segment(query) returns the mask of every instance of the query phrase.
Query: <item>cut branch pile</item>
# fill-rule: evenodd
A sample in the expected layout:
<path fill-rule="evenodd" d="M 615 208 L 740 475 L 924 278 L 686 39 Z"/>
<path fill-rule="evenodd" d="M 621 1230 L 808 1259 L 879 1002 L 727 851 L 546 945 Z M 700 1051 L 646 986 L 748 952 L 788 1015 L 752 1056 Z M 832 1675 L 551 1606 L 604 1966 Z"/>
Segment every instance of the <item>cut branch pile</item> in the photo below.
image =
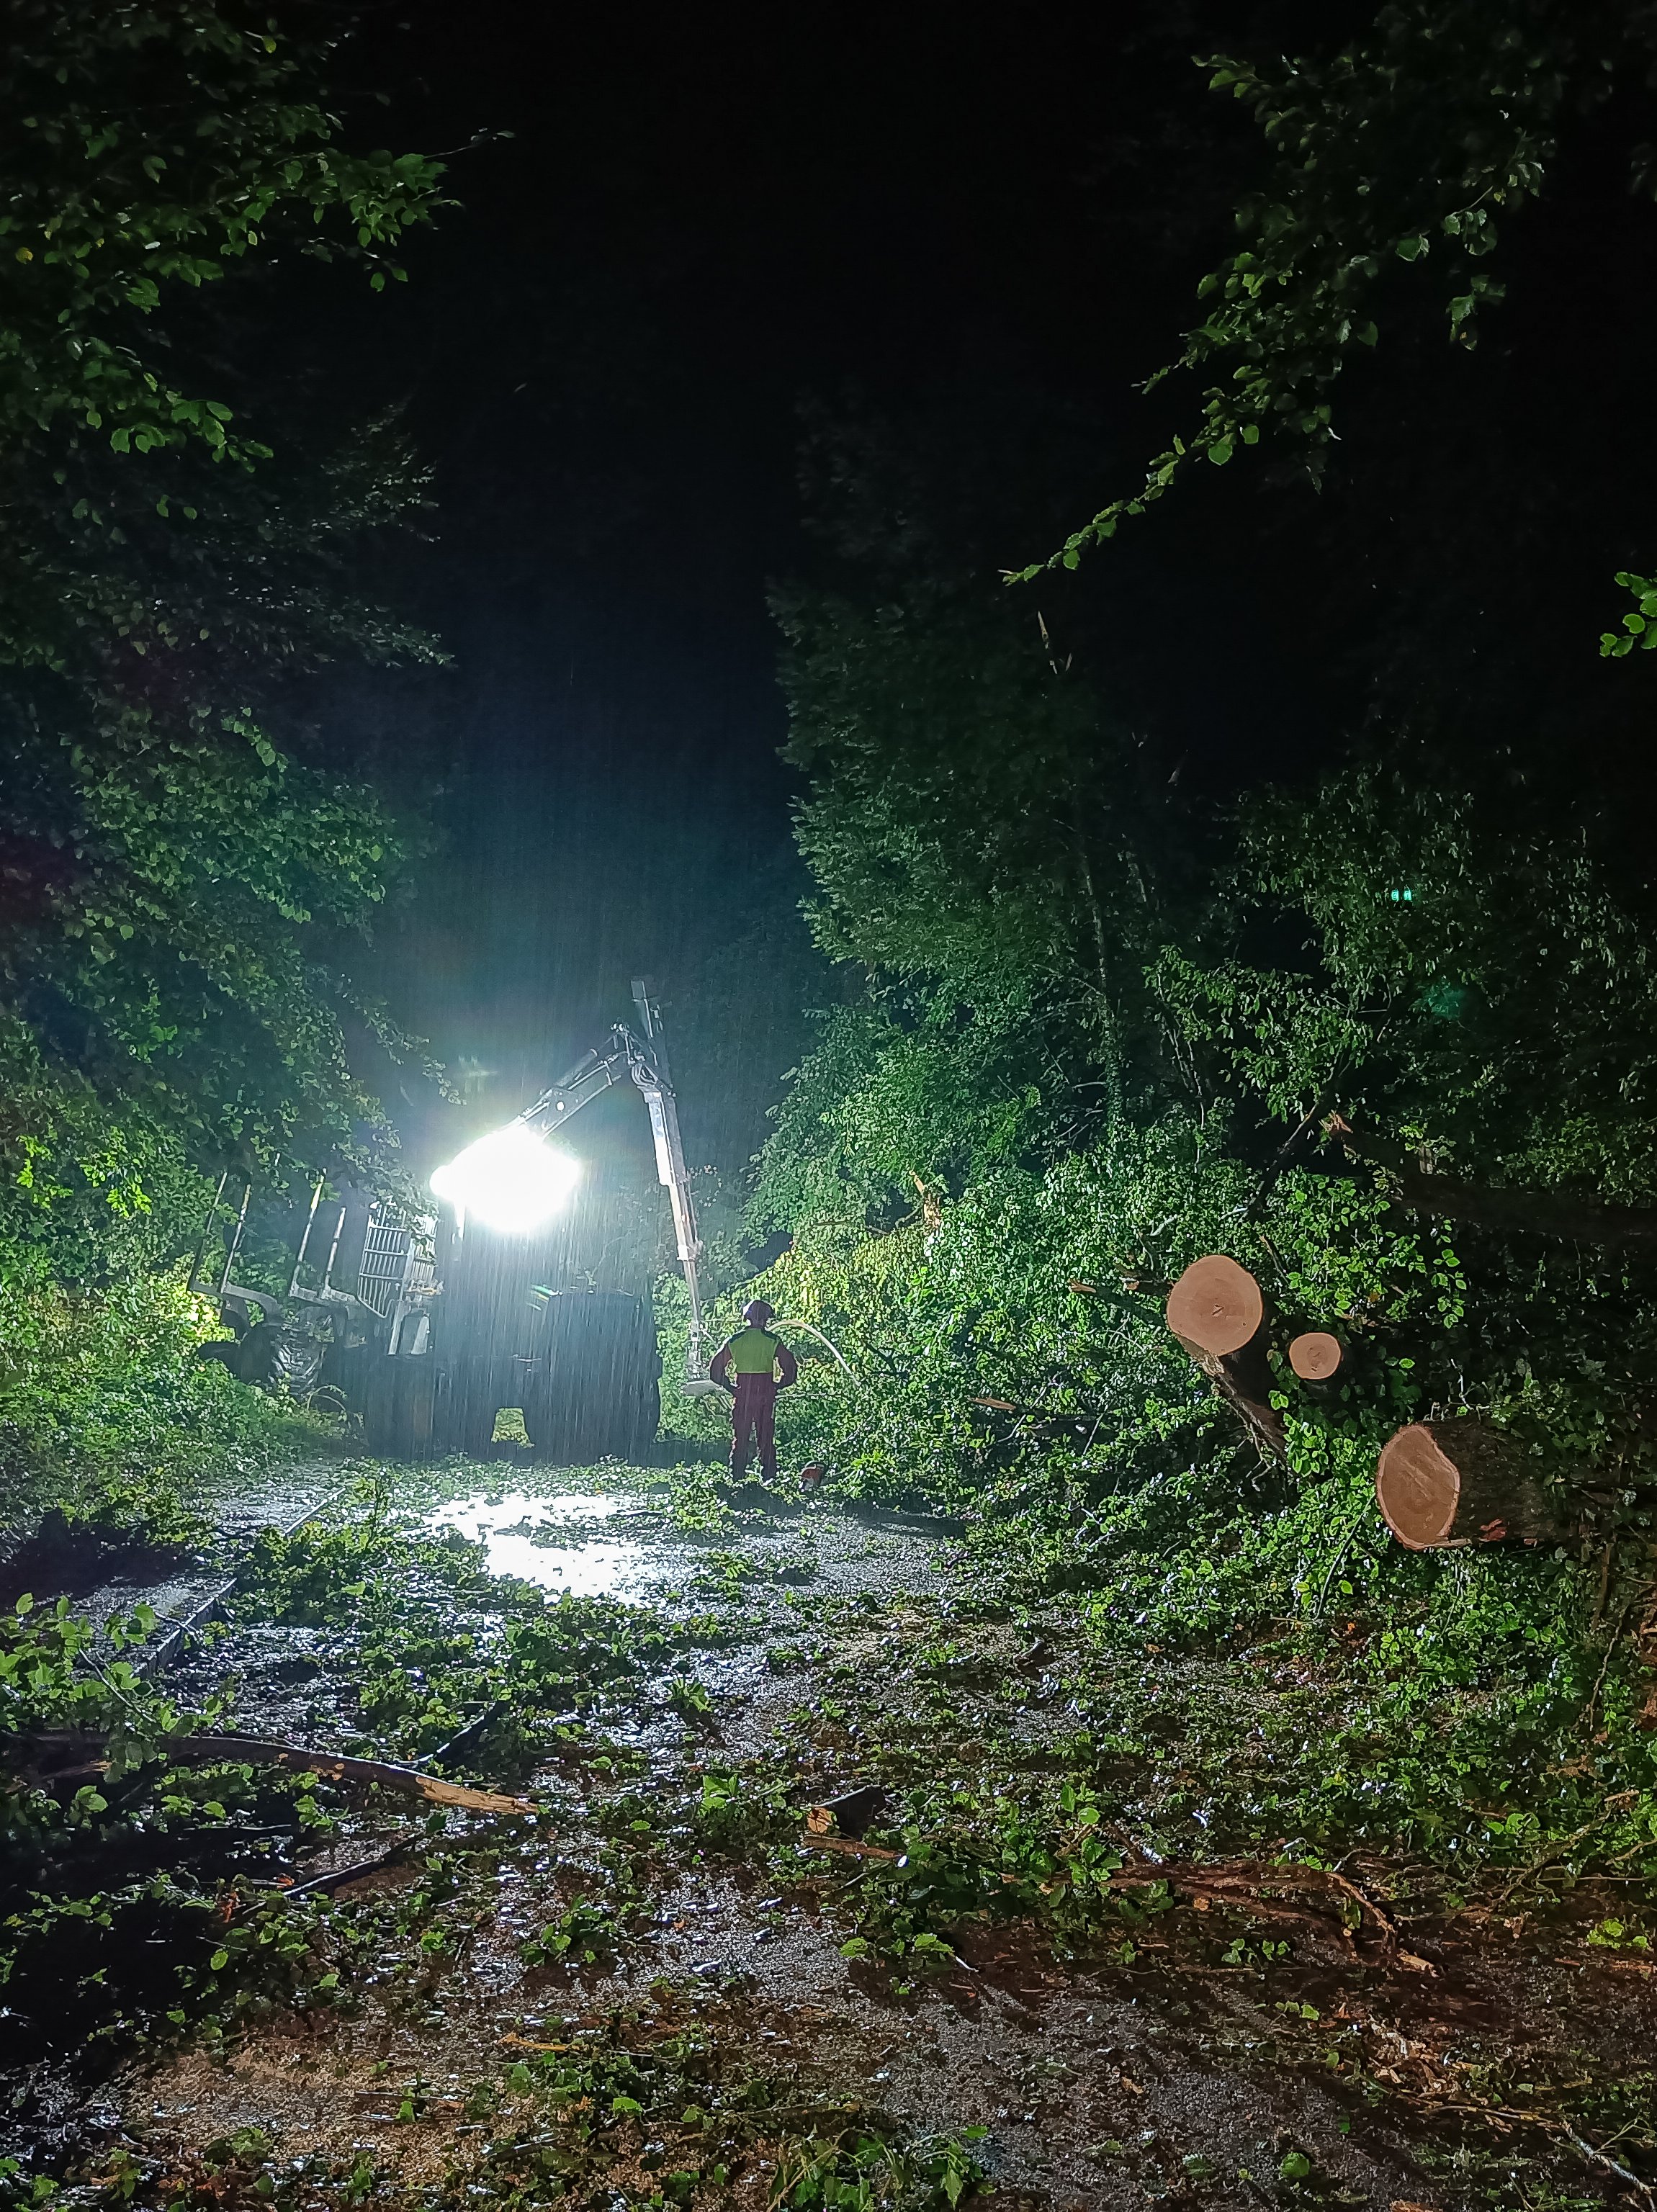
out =
<path fill-rule="evenodd" d="M 1375 1478 L 1378 1504 L 1388 1528 L 1410 1549 L 1461 1547 L 1514 1538 L 1530 1544 L 1560 1541 L 1569 1531 L 1517 1441 L 1503 1431 L 1471 1419 L 1413 1423 L 1397 1432 L 1380 1453 Z M 1262 1448 L 1281 1462 L 1286 1457 L 1282 1419 L 1270 1402 L 1273 1377 L 1267 1349 L 1275 1341 L 1292 1372 L 1319 1396 L 1340 1377 L 1346 1364 L 1345 1349 L 1339 1337 L 1325 1329 L 1289 1330 L 1275 1322 L 1259 1284 L 1250 1272 L 1227 1255 L 1209 1254 L 1191 1263 L 1168 1292 L 1166 1312 L 1169 1328 Z"/>
<path fill-rule="evenodd" d="M 1130 1857 L 1109 1876 L 1112 1888 L 1142 1888 L 1162 1885 L 1205 1906 L 1215 1903 L 1246 1911 L 1258 1917 L 1295 1923 L 1330 1933 L 1327 1914 L 1289 1900 L 1298 1897 L 1347 1898 L 1358 1910 L 1358 1928 L 1370 1924 L 1392 1962 L 1410 1972 L 1431 1975 L 1438 1971 L 1430 1962 L 1402 1948 L 1398 1925 L 1386 1908 L 1349 1878 L 1332 1869 L 1267 1861 L 1236 1861 L 1209 1863 L 1155 1860 L 1142 1856 L 1124 1837 Z M 904 1857 L 897 1850 L 807 1827 L 797 1840 L 806 1847 L 869 1863 L 895 1864 Z M 1065 1886 L 1062 1875 L 1040 1885 L 1049 1895 Z M 1002 1872 L 998 1878 L 1006 1887 L 1017 1887 L 1020 1876 Z M 1338 1931 L 1343 1941 L 1352 1942 L 1352 1932 L 1342 1923 Z"/>

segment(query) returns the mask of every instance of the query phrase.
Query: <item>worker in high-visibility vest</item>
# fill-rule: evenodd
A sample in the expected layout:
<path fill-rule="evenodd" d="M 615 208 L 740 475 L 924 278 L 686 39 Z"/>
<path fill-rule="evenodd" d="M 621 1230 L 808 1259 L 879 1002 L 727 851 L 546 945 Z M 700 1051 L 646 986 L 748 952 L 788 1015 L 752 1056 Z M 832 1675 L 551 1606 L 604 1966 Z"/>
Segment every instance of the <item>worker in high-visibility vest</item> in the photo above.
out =
<path fill-rule="evenodd" d="M 777 1472 L 774 1429 L 774 1411 L 777 1390 L 797 1381 L 797 1363 L 792 1351 L 770 1328 L 775 1311 L 764 1299 L 754 1299 L 743 1308 L 744 1328 L 729 1337 L 713 1357 L 709 1371 L 714 1381 L 732 1392 L 734 1401 L 730 1468 L 733 1477 L 740 1479 L 746 1473 L 751 1446 L 757 1443 L 762 1475 L 774 1480 Z"/>

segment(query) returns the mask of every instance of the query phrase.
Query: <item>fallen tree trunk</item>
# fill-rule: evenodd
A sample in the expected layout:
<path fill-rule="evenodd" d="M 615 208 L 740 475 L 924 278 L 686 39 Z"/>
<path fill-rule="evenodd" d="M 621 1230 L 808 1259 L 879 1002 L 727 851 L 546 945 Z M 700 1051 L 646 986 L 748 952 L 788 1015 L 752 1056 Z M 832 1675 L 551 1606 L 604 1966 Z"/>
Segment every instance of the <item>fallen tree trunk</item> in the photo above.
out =
<path fill-rule="evenodd" d="M 1228 1255 L 1215 1254 L 1200 1258 L 1185 1269 L 1167 1294 L 1166 1314 L 1169 1328 L 1189 1347 L 1218 1357 L 1235 1355 L 1249 1346 L 1259 1333 L 1265 1314 L 1264 1297 L 1254 1276 Z"/>
<path fill-rule="evenodd" d="M 1394 1434 L 1379 1455 L 1375 1478 L 1377 1499 L 1384 1519 L 1399 1542 L 1414 1550 L 1467 1547 L 1516 1537 L 1530 1543 L 1558 1540 L 1568 1533 L 1519 1445 L 1506 1433 L 1471 1419 L 1414 1423 Z"/>
<path fill-rule="evenodd" d="M 1328 1118 L 1324 1128 L 1352 1159 L 1382 1167 L 1394 1180 L 1401 1203 L 1411 1210 L 1505 1233 L 1524 1233 L 1595 1245 L 1623 1245 L 1657 1249 L 1657 1208 L 1616 1206 L 1553 1191 L 1520 1187 L 1501 1188 L 1465 1183 L 1452 1176 L 1425 1170 L 1416 1157 L 1396 1143 L 1355 1129 L 1337 1114 Z"/>

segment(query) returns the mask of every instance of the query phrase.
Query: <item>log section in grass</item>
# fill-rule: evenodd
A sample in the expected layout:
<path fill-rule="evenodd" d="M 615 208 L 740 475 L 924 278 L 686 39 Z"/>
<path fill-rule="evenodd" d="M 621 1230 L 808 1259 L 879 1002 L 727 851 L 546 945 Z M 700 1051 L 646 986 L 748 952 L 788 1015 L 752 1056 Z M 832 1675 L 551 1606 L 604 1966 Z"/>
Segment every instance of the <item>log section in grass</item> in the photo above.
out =
<path fill-rule="evenodd" d="M 1566 1531 L 1518 1446 L 1503 1432 L 1471 1419 L 1416 1423 L 1397 1432 L 1380 1452 L 1376 1472 L 1376 1493 L 1381 1513 L 1392 1532 L 1409 1549 L 1463 1547 L 1516 1537 L 1529 1542 L 1557 1540 Z"/>
<path fill-rule="evenodd" d="M 1288 1355 L 1292 1371 L 1303 1381 L 1315 1383 L 1331 1382 L 1339 1370 L 1343 1358 L 1343 1348 L 1338 1339 L 1327 1331 L 1307 1331 L 1295 1336 L 1289 1344 Z"/>

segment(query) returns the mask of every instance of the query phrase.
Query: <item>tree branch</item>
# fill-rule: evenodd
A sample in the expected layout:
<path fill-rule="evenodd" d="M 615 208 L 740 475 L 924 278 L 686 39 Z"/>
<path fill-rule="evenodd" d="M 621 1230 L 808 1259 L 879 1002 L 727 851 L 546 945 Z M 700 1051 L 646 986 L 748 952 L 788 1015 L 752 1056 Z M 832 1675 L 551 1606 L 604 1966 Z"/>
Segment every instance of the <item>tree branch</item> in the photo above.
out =
<path fill-rule="evenodd" d="M 1339 1115 L 1331 1115 L 1324 1124 L 1325 1136 L 1332 1137 L 1351 1160 L 1382 1167 L 1393 1179 L 1402 1202 L 1411 1210 L 1491 1230 L 1499 1234 L 1532 1234 L 1588 1244 L 1657 1248 L 1657 1208 L 1615 1206 L 1556 1191 L 1476 1185 L 1423 1170 L 1417 1157 L 1393 1141 L 1356 1130 Z"/>

